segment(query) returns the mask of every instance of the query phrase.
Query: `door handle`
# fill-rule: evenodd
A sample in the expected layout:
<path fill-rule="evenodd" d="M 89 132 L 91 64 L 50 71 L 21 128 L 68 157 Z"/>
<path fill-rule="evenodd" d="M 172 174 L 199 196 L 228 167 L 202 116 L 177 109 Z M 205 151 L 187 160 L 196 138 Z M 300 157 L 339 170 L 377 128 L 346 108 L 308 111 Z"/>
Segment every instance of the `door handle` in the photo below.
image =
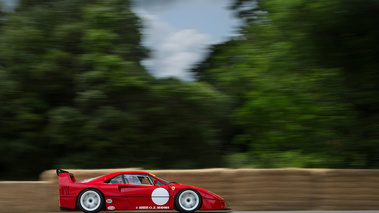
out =
<path fill-rule="evenodd" d="M 127 187 L 128 186 L 122 185 L 118 185 L 118 188 L 119 192 L 124 192 Z"/>

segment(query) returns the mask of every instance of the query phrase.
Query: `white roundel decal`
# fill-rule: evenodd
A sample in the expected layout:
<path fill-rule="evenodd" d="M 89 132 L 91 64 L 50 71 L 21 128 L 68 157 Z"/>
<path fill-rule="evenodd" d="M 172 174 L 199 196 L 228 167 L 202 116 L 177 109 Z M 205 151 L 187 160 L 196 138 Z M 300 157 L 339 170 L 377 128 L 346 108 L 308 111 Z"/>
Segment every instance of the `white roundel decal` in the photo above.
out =
<path fill-rule="evenodd" d="M 169 199 L 169 194 L 167 190 L 163 188 L 158 188 L 153 191 L 151 197 L 152 195 L 152 198 L 153 202 L 157 205 L 163 205 L 167 203 Z"/>

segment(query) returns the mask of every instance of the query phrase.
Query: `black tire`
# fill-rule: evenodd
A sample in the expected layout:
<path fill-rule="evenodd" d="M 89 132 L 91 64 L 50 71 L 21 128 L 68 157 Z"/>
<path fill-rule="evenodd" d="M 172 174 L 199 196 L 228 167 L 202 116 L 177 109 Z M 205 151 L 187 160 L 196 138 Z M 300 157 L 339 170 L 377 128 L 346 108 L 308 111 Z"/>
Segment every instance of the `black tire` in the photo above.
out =
<path fill-rule="evenodd" d="M 103 194 L 99 191 L 95 189 L 85 189 L 79 194 L 77 202 L 79 209 L 86 213 L 94 213 L 98 212 L 102 210 L 104 205 L 104 199 Z"/>
<path fill-rule="evenodd" d="M 199 209 L 201 208 L 202 203 L 202 199 L 200 195 L 197 191 L 190 189 L 186 189 L 181 191 L 176 195 L 175 202 L 176 209 L 180 212 L 185 213 L 194 212 Z"/>

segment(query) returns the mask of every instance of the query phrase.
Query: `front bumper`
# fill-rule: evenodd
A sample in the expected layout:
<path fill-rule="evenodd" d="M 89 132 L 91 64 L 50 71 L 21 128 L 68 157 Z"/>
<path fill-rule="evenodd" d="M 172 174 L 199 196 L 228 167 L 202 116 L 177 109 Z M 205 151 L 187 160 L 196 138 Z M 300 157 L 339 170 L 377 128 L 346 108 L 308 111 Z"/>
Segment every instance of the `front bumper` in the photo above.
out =
<path fill-rule="evenodd" d="M 208 212 L 212 211 L 219 212 L 231 212 L 231 208 L 230 207 L 224 200 L 214 199 L 205 199 L 207 198 L 203 199 L 202 206 L 200 210 L 203 210 Z"/>

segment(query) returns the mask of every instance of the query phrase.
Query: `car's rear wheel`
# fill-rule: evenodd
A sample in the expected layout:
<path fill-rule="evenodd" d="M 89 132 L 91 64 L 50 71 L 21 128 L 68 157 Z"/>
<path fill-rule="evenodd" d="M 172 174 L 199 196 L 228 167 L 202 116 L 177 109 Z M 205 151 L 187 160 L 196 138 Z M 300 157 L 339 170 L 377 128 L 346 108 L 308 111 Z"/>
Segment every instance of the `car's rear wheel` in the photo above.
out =
<path fill-rule="evenodd" d="M 101 211 L 103 207 L 104 203 L 104 199 L 102 193 L 95 189 L 87 189 L 83 191 L 82 191 L 79 196 L 78 199 L 78 206 L 83 212 L 88 213 L 95 213 Z"/>
<path fill-rule="evenodd" d="M 189 212 L 193 212 L 199 209 L 200 209 L 202 202 L 200 194 L 196 191 L 191 189 L 187 189 L 178 193 L 175 200 L 176 207 L 179 212 L 187 213 Z"/>

